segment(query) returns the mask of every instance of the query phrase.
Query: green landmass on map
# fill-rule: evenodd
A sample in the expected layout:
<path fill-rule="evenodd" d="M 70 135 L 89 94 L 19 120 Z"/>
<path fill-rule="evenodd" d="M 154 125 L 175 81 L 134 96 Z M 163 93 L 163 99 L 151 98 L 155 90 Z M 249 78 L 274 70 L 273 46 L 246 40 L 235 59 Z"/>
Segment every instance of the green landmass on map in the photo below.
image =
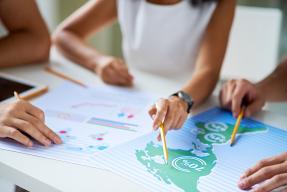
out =
<path fill-rule="evenodd" d="M 137 159 L 146 169 L 152 175 L 159 180 L 171 185 L 176 186 L 186 192 L 194 192 L 198 191 L 197 186 L 200 177 L 209 175 L 216 164 L 217 157 L 213 150 L 214 145 L 223 144 L 229 144 L 228 141 L 230 140 L 234 125 L 230 124 L 197 122 L 196 126 L 199 130 L 197 136 L 197 140 L 189 150 L 174 149 L 168 148 L 169 156 L 169 161 L 167 165 L 165 164 L 162 150 L 162 146 L 152 141 L 146 144 L 145 148 L 136 150 L 135 153 Z M 240 127 L 238 131 L 238 135 L 246 133 L 253 133 L 266 131 L 266 127 Z"/>

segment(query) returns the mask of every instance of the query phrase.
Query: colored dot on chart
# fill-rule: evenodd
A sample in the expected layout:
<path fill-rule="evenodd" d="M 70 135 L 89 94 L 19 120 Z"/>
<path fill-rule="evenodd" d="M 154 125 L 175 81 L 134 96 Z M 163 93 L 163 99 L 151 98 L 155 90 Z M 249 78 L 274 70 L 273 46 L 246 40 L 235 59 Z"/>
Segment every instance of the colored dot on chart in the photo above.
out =
<path fill-rule="evenodd" d="M 98 146 L 98 150 L 103 150 L 107 148 L 107 146 Z"/>
<path fill-rule="evenodd" d="M 100 141 L 104 139 L 100 137 L 96 139 Z"/>
<path fill-rule="evenodd" d="M 126 117 L 129 119 L 130 119 L 134 117 L 134 116 L 135 115 L 131 114 Z"/>
<path fill-rule="evenodd" d="M 64 130 L 59 131 L 60 134 L 63 134 L 68 133 Z"/>
<path fill-rule="evenodd" d="M 124 117 L 126 115 L 124 113 L 120 113 L 119 112 L 118 117 Z"/>

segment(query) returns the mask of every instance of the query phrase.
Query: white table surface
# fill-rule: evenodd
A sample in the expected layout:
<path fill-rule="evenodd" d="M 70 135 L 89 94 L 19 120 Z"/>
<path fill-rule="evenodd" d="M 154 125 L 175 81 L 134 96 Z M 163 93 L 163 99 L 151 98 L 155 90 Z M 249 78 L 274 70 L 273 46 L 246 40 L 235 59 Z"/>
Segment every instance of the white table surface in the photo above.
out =
<path fill-rule="evenodd" d="M 142 192 L 147 191 L 145 188 L 115 174 L 108 171 L 49 159 L 2 150 L 0 150 L 0 177 L 10 181 L 32 192 L 48 192 L 65 191 L 69 192 L 78 191 L 84 192 L 95 191 L 133 191 Z M 44 71 L 43 68 L 44 64 L 40 64 L 1 70 L 0 71 L 10 74 L 49 86 L 51 90 L 62 83 L 62 79 L 54 76 Z M 163 96 L 168 95 L 181 87 L 181 85 L 170 80 L 157 77 L 149 74 L 133 71 L 136 77 L 135 86 L 140 90 L 150 91 Z M 50 64 L 62 71 L 77 78 L 78 79 L 89 84 L 101 84 L 101 81 L 92 73 L 68 61 L 54 51 L 53 50 Z M 287 128 L 287 122 L 283 116 L 264 111 L 257 115 L 256 118 L 274 126 L 279 127 Z M 195 114 L 217 104 L 217 100 L 214 95 L 204 104 L 193 112 Z"/>

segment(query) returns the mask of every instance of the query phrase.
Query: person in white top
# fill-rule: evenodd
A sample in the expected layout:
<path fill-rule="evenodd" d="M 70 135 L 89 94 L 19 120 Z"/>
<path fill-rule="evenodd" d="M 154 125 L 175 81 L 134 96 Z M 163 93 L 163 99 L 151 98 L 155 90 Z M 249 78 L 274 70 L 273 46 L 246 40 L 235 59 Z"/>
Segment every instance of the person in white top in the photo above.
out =
<path fill-rule="evenodd" d="M 124 86 L 132 86 L 134 77 L 130 73 L 127 66 L 132 66 L 138 69 L 173 79 L 183 78 L 188 79 L 183 87 L 178 87 L 180 91 L 165 99 L 161 99 L 152 106 L 149 112 L 154 119 L 153 126 L 156 130 L 162 121 L 166 132 L 170 129 L 176 129 L 181 127 L 186 119 L 193 103 L 198 104 L 205 100 L 212 92 L 219 77 L 221 66 L 223 61 L 234 14 L 236 4 L 235 0 L 121 0 L 94 0 L 87 3 L 64 21 L 55 32 L 52 39 L 57 48 L 67 57 L 76 62 L 97 73 L 105 83 Z M 117 20 L 119 21 L 123 39 L 123 46 L 124 60 L 102 54 L 85 42 L 86 38 L 98 31 L 103 27 Z"/>

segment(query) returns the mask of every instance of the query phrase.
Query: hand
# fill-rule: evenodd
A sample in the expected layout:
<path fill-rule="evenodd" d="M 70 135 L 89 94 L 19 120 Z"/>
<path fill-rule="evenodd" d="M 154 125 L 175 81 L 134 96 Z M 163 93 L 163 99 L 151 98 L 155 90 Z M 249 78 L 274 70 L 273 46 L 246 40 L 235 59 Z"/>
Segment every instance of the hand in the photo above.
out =
<path fill-rule="evenodd" d="M 164 133 L 166 134 L 168 130 L 173 129 L 180 129 L 183 125 L 188 115 L 187 110 L 187 103 L 180 99 L 180 98 L 174 96 L 167 99 L 161 99 L 155 104 L 151 107 L 149 111 L 149 115 L 153 118 L 153 130 L 157 130 L 161 123 L 163 122 L 164 128 Z M 158 140 L 162 139 L 161 138 L 159 134 L 158 136 Z"/>
<path fill-rule="evenodd" d="M 246 80 L 232 80 L 225 83 L 220 92 L 220 103 L 222 107 L 231 110 L 234 116 L 237 117 L 240 112 L 241 105 L 244 97 L 245 98 L 247 99 L 248 106 L 246 108 L 244 116 L 250 116 L 254 113 L 260 110 L 264 106 L 265 102 L 264 94 L 261 93 L 255 85 Z"/>
<path fill-rule="evenodd" d="M 59 136 L 58 136 L 44 124 L 44 113 L 39 109 L 27 102 L 22 100 L 20 100 L 12 104 L 0 105 L 0 138 L 4 138 L 8 137 L 17 141 L 28 147 L 32 147 L 33 143 L 25 134 L 27 134 L 45 146 L 49 146 L 53 142 L 57 144 L 63 143 L 62 142 Z"/>
<path fill-rule="evenodd" d="M 256 192 L 268 192 L 281 186 L 287 185 L 287 152 L 284 153 L 277 156 L 273 157 L 263 160 L 256 164 L 256 165 L 245 172 L 240 179 L 238 186 L 242 189 L 247 189 L 257 184 L 259 184 L 260 185 L 251 191 Z"/>
<path fill-rule="evenodd" d="M 117 59 L 113 57 L 109 57 L 105 56 L 98 61 L 96 69 L 96 72 L 105 83 L 114 85 L 125 86 L 132 86 L 133 82 L 133 77 L 132 74 L 131 76 L 127 67 L 121 59 Z"/>

